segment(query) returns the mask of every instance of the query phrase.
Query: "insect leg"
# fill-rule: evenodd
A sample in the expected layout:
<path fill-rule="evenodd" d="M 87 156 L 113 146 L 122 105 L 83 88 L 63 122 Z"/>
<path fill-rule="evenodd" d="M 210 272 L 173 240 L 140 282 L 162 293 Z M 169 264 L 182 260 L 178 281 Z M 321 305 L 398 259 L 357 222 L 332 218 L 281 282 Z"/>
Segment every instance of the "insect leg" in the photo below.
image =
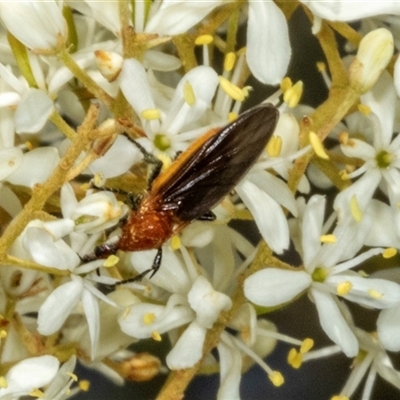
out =
<path fill-rule="evenodd" d="M 216 220 L 216 216 L 211 210 L 207 212 L 200 216 L 197 220 L 202 221 L 212 221 Z"/>
<path fill-rule="evenodd" d="M 153 262 L 152 266 L 138 275 L 133 278 L 128 279 L 120 281 L 121 282 L 116 282 L 115 285 L 119 285 L 126 284 L 126 283 L 139 281 L 145 277 L 148 273 L 151 273 L 149 277 L 149 279 L 153 277 L 160 267 L 162 259 L 162 248 L 159 248 Z"/>
<path fill-rule="evenodd" d="M 129 136 L 130 135 L 125 134 L 128 140 L 132 142 L 140 151 L 143 155 L 145 161 L 148 163 L 153 165 L 153 168 L 149 171 L 148 182 L 149 187 L 150 189 L 152 183 L 154 180 L 160 173 L 162 166 L 163 165 L 161 160 L 160 160 L 152 154 L 148 152 L 145 148 Z"/>

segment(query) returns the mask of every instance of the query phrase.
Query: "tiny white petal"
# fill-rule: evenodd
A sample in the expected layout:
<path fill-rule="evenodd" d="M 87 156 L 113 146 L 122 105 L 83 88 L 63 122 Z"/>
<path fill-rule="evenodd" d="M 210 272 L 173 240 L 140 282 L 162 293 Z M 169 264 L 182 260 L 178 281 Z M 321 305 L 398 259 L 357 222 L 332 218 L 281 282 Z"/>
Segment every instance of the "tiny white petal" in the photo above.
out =
<path fill-rule="evenodd" d="M 12 148 L 4 149 L 0 150 L 0 181 L 3 180 L 19 168 L 23 161 L 23 153 L 19 148 L 13 147 Z"/>
<path fill-rule="evenodd" d="M 37 133 L 44 126 L 54 109 L 54 104 L 47 94 L 39 89 L 31 88 L 26 97 L 24 97 L 17 107 L 14 118 L 16 130 L 17 133 Z"/>
<path fill-rule="evenodd" d="M 302 226 L 303 238 L 302 236 L 303 259 L 305 265 L 310 268 L 313 260 L 314 260 L 321 247 L 320 237 L 322 232 L 322 228 L 324 220 L 325 206 L 326 202 L 324 196 L 315 195 L 310 198 L 305 209 L 303 217 Z"/>
<path fill-rule="evenodd" d="M 312 281 L 310 275 L 303 271 L 294 271 L 272 268 L 266 268 L 255 273 L 246 279 L 244 283 L 244 292 L 246 297 L 255 304 L 267 307 L 271 307 L 285 303 L 291 300 L 309 287 Z"/>
<path fill-rule="evenodd" d="M 23 243 L 26 250 L 37 263 L 50 267 L 62 270 L 73 270 L 80 262 L 78 255 L 61 239 L 56 239 L 48 232 L 42 228 L 32 227 L 28 227 L 23 238 Z"/>
<path fill-rule="evenodd" d="M 44 183 L 57 165 L 60 159 L 57 149 L 53 147 L 40 147 L 28 152 L 29 153 L 24 154 L 20 167 L 9 176 L 7 180 L 12 184 L 32 187 L 38 183 Z"/>
<path fill-rule="evenodd" d="M 179 338 L 177 342 L 166 358 L 166 362 L 169 368 L 175 370 L 189 368 L 199 361 L 202 355 L 203 346 L 206 333 L 206 329 L 196 321 L 195 321 L 190 324 Z"/>
<path fill-rule="evenodd" d="M 67 318 L 79 302 L 83 289 L 83 282 L 81 278 L 75 276 L 75 279 L 56 288 L 47 298 L 40 308 L 38 315 L 38 332 L 43 335 L 50 335 L 56 332 L 60 329 Z"/>
<path fill-rule="evenodd" d="M 220 360 L 220 371 L 221 381 L 218 393 L 217 400 L 240 400 L 240 385 L 242 362 L 242 357 L 240 352 L 236 347 L 232 346 L 224 341 L 224 334 L 217 346 Z"/>
<path fill-rule="evenodd" d="M 152 332 L 156 331 L 161 334 L 185 324 L 193 320 L 194 316 L 193 312 L 189 307 L 181 305 L 176 305 L 172 308 L 168 308 L 164 306 L 154 305 L 143 303 L 132 305 L 129 309 L 129 314 L 119 318 L 119 324 L 122 331 L 128 335 L 139 339 L 152 337 Z M 145 317 L 147 314 L 154 315 L 154 321 L 148 324 L 145 323 Z"/>
<path fill-rule="evenodd" d="M 188 31 L 192 27 L 199 22 L 216 7 L 224 3 L 222 0 L 210 0 L 205 2 L 182 0 L 175 1 L 169 0 L 164 0 L 157 11 L 150 19 L 145 28 L 145 32 L 152 33 L 156 33 L 166 35 L 177 35 Z"/>
<path fill-rule="evenodd" d="M 35 389 L 47 385 L 55 376 L 58 370 L 60 364 L 56 357 L 49 355 L 45 355 L 43 356 L 28 358 L 18 363 L 11 368 L 6 375 L 6 380 L 9 387 L 0 389 L 0 398 L 11 399 L 19 398 L 20 396 L 27 395 Z"/>
<path fill-rule="evenodd" d="M 191 307 L 197 314 L 197 322 L 207 329 L 210 329 L 218 317 L 221 311 L 230 309 L 232 302 L 230 298 L 223 293 L 215 291 L 210 283 L 204 276 L 200 275 L 194 283 L 188 295 L 188 300 Z"/>
<path fill-rule="evenodd" d="M 99 342 L 100 328 L 100 315 L 98 302 L 96 298 L 88 291 L 84 289 L 82 296 L 82 305 L 84 310 L 88 325 L 91 342 L 91 356 L 93 359 L 96 354 Z"/>
<path fill-rule="evenodd" d="M 342 315 L 331 294 L 321 292 L 311 288 L 311 295 L 315 302 L 322 328 L 331 340 L 339 346 L 340 346 L 347 357 L 354 357 L 358 354 L 359 346 L 356 337 L 350 328 Z"/>
<path fill-rule="evenodd" d="M 398 1 L 386 1 L 378 2 L 370 1 L 361 3 L 355 0 L 342 0 L 326 1 L 302 0 L 302 3 L 306 4 L 314 14 L 324 19 L 327 19 L 333 21 L 352 21 L 363 18 L 376 16 L 384 14 L 400 14 L 400 5 Z"/>
<path fill-rule="evenodd" d="M 249 3 L 249 15 L 247 33 L 247 60 L 250 69 L 255 77 L 263 83 L 270 84 L 278 84 L 285 75 L 288 67 L 291 55 L 291 49 L 289 39 L 288 28 L 286 19 L 284 15 L 277 5 L 272 1 L 263 1 L 251 0 Z"/>
<path fill-rule="evenodd" d="M 99 173 L 106 179 L 121 175 L 126 172 L 136 163 L 141 159 L 142 155 L 138 148 L 125 137 L 120 134 L 104 156 L 95 160 L 89 167 L 90 171 L 94 174 Z"/>
<path fill-rule="evenodd" d="M 279 254 L 282 254 L 284 250 L 288 248 L 289 244 L 289 231 L 287 221 L 282 209 L 270 196 L 248 180 L 245 180 L 236 187 L 237 192 L 245 204 L 251 212 L 264 239 L 268 244 L 272 250 Z"/>
<path fill-rule="evenodd" d="M 393 307 L 388 309 L 382 310 L 378 318 L 377 323 L 377 330 L 379 339 L 385 348 L 390 351 L 400 351 L 400 305 L 398 304 Z"/>
<path fill-rule="evenodd" d="M 336 286 L 345 281 L 351 283 L 352 287 L 350 291 L 344 297 L 349 300 L 353 301 L 368 307 L 372 307 L 380 309 L 392 307 L 396 304 L 400 302 L 400 286 L 396 283 L 387 280 L 381 279 L 364 278 L 360 276 L 337 275 L 327 277 L 326 282 Z M 377 298 L 370 295 L 371 290 L 378 294 Z"/>

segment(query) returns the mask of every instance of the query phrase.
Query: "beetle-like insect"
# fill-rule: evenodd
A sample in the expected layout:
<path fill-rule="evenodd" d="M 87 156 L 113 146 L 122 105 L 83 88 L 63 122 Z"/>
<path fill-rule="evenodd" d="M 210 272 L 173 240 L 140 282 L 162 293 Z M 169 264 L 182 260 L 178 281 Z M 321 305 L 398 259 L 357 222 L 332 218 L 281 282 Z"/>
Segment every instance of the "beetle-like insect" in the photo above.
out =
<path fill-rule="evenodd" d="M 152 266 L 133 279 L 138 280 L 150 272 L 154 275 L 161 263 L 161 248 L 165 241 L 180 231 L 191 222 L 197 219 L 210 219 L 210 210 L 220 202 L 239 182 L 261 154 L 274 131 L 279 115 L 278 111 L 272 104 L 264 104 L 243 113 L 233 122 L 221 129 L 211 129 L 191 145 L 163 172 L 156 177 L 148 189 L 134 205 L 128 218 L 123 222 L 122 233 L 117 242 L 104 244 L 96 247 L 94 254 L 99 258 L 103 258 L 120 250 L 127 251 L 135 251 L 159 249 Z"/>

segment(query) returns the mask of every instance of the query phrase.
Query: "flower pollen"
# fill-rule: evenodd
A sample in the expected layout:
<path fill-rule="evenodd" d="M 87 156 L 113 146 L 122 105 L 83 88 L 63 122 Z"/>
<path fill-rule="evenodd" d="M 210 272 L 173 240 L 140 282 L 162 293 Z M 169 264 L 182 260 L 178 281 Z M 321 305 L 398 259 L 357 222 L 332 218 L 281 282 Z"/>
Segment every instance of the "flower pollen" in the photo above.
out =
<path fill-rule="evenodd" d="M 227 95 L 231 97 L 233 99 L 240 102 L 244 101 L 245 97 L 243 90 L 229 81 L 229 80 L 221 76 L 219 76 L 219 80 L 221 87 Z"/>
<path fill-rule="evenodd" d="M 295 349 L 296 348 L 291 348 L 288 354 L 287 360 L 289 365 L 293 367 L 295 369 L 299 369 L 302 364 L 303 358 L 302 359 L 302 354 Z"/>
<path fill-rule="evenodd" d="M 153 323 L 155 321 L 156 317 L 157 316 L 153 313 L 146 313 L 143 317 L 143 321 L 145 325 L 149 325 Z"/>
<path fill-rule="evenodd" d="M 4 376 L 0 376 L 0 388 L 7 388 L 8 386 L 7 380 L 6 380 Z"/>
<path fill-rule="evenodd" d="M 195 40 L 195 44 L 198 45 L 207 45 L 213 42 L 213 36 L 209 34 L 199 35 Z"/>
<path fill-rule="evenodd" d="M 383 294 L 374 289 L 369 289 L 368 292 L 369 296 L 373 298 L 374 299 L 381 299 L 383 296 Z"/>
<path fill-rule="evenodd" d="M 37 398 L 44 398 L 45 396 L 44 392 L 39 389 L 36 388 L 28 394 L 31 396 Z"/>
<path fill-rule="evenodd" d="M 356 196 L 354 195 L 353 195 L 350 201 L 350 207 L 351 213 L 353 217 L 356 222 L 361 222 L 363 217 L 363 213 L 360 207 Z"/>
<path fill-rule="evenodd" d="M 157 341 L 161 341 L 162 339 L 162 338 L 159 332 L 158 331 L 154 331 L 153 330 L 152 335 L 153 340 Z"/>
<path fill-rule="evenodd" d="M 312 131 L 309 132 L 309 137 L 310 143 L 316 155 L 321 158 L 324 159 L 328 160 L 329 158 L 323 147 L 323 145 L 320 139 L 316 133 Z"/>
<path fill-rule="evenodd" d="M 187 104 L 191 106 L 195 105 L 196 101 L 196 98 L 195 93 L 192 86 L 189 81 L 186 81 L 184 85 L 183 94 L 185 100 Z"/>
<path fill-rule="evenodd" d="M 83 380 L 79 381 L 78 385 L 81 391 L 82 390 L 84 392 L 88 392 L 90 388 L 90 381 L 86 380 Z"/>
<path fill-rule="evenodd" d="M 344 296 L 348 294 L 352 288 L 353 287 L 352 283 L 348 281 L 344 281 L 344 282 L 339 283 L 336 288 L 336 293 L 341 296 Z"/>
<path fill-rule="evenodd" d="M 279 157 L 281 153 L 282 147 L 282 138 L 279 136 L 272 136 L 267 145 L 266 150 L 267 153 L 269 157 L 273 158 L 274 157 Z"/>
<path fill-rule="evenodd" d="M 394 257 L 397 253 L 397 249 L 393 248 L 388 248 L 384 250 L 382 254 L 383 258 L 388 259 Z"/>
<path fill-rule="evenodd" d="M 181 241 L 179 236 L 178 235 L 175 235 L 171 238 L 171 242 L 170 243 L 171 247 L 174 251 L 180 249 L 181 247 Z"/>
<path fill-rule="evenodd" d="M 289 108 L 293 108 L 297 106 L 301 98 L 303 91 L 303 86 L 304 86 L 302 81 L 298 81 L 298 82 L 284 92 L 284 94 L 283 98 L 285 102 L 288 106 Z"/>
<path fill-rule="evenodd" d="M 160 116 L 161 114 L 159 109 L 146 109 L 141 112 L 141 117 L 146 120 L 155 120 L 160 119 Z"/>
<path fill-rule="evenodd" d="M 337 239 L 335 235 L 331 234 L 326 234 L 328 235 L 321 235 L 320 238 L 321 243 L 325 243 L 332 244 L 336 243 Z"/>
<path fill-rule="evenodd" d="M 228 72 L 232 71 L 236 61 L 236 55 L 234 52 L 230 52 L 226 54 L 224 61 L 224 70 Z"/>
<path fill-rule="evenodd" d="M 75 374 L 71 372 L 66 372 L 66 373 L 73 381 L 77 382 L 78 380 L 78 376 Z"/>
<path fill-rule="evenodd" d="M 357 107 L 358 111 L 362 114 L 366 116 L 370 115 L 372 111 L 370 107 L 368 105 L 364 104 L 359 104 Z"/>
<path fill-rule="evenodd" d="M 278 371 L 273 371 L 273 372 L 268 375 L 268 376 L 270 380 L 273 384 L 274 386 L 279 387 L 283 385 L 284 383 L 284 378 L 282 374 Z"/>
<path fill-rule="evenodd" d="M 306 353 L 313 348 L 314 344 L 314 340 L 310 338 L 305 338 L 307 339 L 304 339 L 301 345 L 300 349 L 300 353 L 304 354 Z"/>

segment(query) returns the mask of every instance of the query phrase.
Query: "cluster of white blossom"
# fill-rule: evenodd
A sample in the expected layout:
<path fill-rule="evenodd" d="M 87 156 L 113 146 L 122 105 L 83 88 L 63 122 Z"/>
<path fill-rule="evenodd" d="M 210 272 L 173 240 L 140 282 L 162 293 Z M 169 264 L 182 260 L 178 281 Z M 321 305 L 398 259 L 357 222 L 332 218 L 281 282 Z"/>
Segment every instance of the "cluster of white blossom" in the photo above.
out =
<path fill-rule="evenodd" d="M 218 399 L 240 399 L 240 379 L 251 364 L 258 363 L 276 388 L 284 383 L 284 376 L 264 361 L 280 340 L 293 346 L 287 360 L 296 369 L 304 362 L 338 353 L 354 359 L 354 367 L 334 398 L 349 399 L 366 377 L 362 399 L 371 399 L 377 374 L 400 390 L 400 371 L 395 370 L 388 352 L 400 352 L 400 283 L 397 252 L 400 247 L 400 65 L 398 59 L 400 1 L 358 3 L 352 0 L 287 2 L 210 0 L 108 1 L 0 1 L 0 312 L 0 399 L 15 399 L 28 395 L 51 400 L 71 397 L 90 386 L 73 373 L 77 360 L 120 384 L 126 379 L 144 381 L 158 374 L 171 373 L 158 398 L 180 398 L 192 378 L 204 365 L 220 375 Z M 162 161 L 165 172 L 180 152 L 211 129 L 223 127 L 238 117 L 252 91 L 245 83 L 250 74 L 264 85 L 280 85 L 273 94 L 264 100 L 279 109 L 279 122 L 263 154 L 236 188 L 213 211 L 217 217 L 214 222 L 194 221 L 164 244 L 161 267 L 154 276 L 120 285 L 120 281 L 142 273 L 152 265 L 157 250 L 121 252 L 104 259 L 92 257 L 95 247 L 102 243 L 115 243 L 130 211 L 132 197 L 126 192 L 145 191 L 148 152 Z M 287 22 L 296 9 L 302 9 L 311 21 L 310 28 L 324 50 L 330 74 L 322 70 L 329 94 L 325 102 L 312 108 L 301 103 L 302 82 L 293 83 L 286 76 L 291 54 Z M 285 336 L 264 316 L 293 302 L 306 293 L 315 307 L 322 329 L 335 345 L 314 350 L 312 337 L 302 340 Z M 363 331 L 352 319 L 351 303 L 379 311 L 374 332 Z M 253 219 L 263 239 L 257 247 L 228 224 L 232 219 Z M 152 354 L 132 351 L 140 340 L 169 341 L 170 347 L 165 361 Z M 302 263 L 295 267 L 282 261 L 291 244 Z M 237 48 L 238 26 L 246 26 L 246 48 Z M 346 39 L 346 53 L 339 54 L 334 31 Z M 137 140 L 136 146 L 124 133 Z"/>

